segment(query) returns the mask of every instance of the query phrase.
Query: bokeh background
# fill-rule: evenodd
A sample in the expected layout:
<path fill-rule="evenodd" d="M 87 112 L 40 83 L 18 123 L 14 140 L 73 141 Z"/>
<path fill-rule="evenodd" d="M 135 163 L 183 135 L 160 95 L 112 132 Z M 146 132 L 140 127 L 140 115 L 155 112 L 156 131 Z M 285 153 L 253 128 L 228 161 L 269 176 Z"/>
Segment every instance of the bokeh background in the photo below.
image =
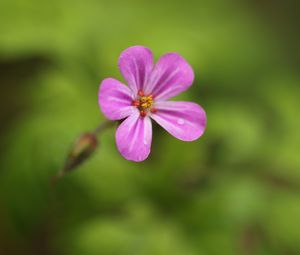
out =
<path fill-rule="evenodd" d="M 0 255 L 47 255 L 214 255 L 255 254 L 288 255 L 300 254 L 300 94 L 299 5 L 297 1 L 245 0 L 142 1 L 138 0 L 116 1 L 78 0 L 0 0 L 0 136 L 1 140 L 0 171 Z M 152 49 L 156 59 L 164 52 L 178 52 L 190 62 L 195 71 L 195 82 L 191 89 L 177 99 L 196 101 L 205 108 L 208 118 L 207 130 L 202 138 L 190 144 L 177 140 L 160 128 L 155 127 L 152 154 L 144 163 L 135 163 L 124 160 L 115 147 L 114 130 L 108 130 L 100 137 L 101 145 L 87 162 L 60 181 L 55 189 L 50 188 L 49 180 L 61 167 L 72 143 L 82 132 L 92 130 L 104 119 L 98 107 L 97 94 L 100 81 L 109 76 L 122 79 L 117 68 L 117 60 L 121 51 L 132 45 L 144 45 Z"/>

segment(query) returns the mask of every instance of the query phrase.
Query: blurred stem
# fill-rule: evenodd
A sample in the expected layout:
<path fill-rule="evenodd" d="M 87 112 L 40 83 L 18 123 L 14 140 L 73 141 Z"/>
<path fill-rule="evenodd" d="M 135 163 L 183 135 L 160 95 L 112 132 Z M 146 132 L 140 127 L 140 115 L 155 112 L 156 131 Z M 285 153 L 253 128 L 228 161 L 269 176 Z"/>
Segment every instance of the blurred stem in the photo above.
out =
<path fill-rule="evenodd" d="M 103 131 L 107 129 L 116 125 L 116 121 L 105 120 L 105 121 L 100 124 L 94 131 L 93 133 L 94 135 L 98 135 Z"/>

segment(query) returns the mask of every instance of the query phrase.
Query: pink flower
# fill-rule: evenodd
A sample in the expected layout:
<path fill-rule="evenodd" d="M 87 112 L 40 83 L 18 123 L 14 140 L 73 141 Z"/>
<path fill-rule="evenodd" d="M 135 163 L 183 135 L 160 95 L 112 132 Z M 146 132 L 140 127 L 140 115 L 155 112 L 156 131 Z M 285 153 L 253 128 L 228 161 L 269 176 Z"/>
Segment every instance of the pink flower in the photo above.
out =
<path fill-rule="evenodd" d="M 137 161 L 142 161 L 147 158 L 151 150 L 152 134 L 152 125 L 151 118 L 155 121 L 174 137 L 184 141 L 192 141 L 198 139 L 204 132 L 206 125 L 206 116 L 205 112 L 198 104 L 190 102 L 168 101 L 171 98 L 186 90 L 192 85 L 194 78 L 193 70 L 186 60 L 178 54 L 174 53 L 169 53 L 161 56 L 155 66 L 151 50 L 142 46 L 133 46 L 123 51 L 119 58 L 118 66 L 128 86 L 113 78 L 108 78 L 102 81 L 99 91 L 99 104 L 102 111 L 107 118 L 111 120 L 120 120 L 124 119 L 117 129 L 116 134 L 116 142 L 118 149 L 122 156 L 128 160 Z"/>

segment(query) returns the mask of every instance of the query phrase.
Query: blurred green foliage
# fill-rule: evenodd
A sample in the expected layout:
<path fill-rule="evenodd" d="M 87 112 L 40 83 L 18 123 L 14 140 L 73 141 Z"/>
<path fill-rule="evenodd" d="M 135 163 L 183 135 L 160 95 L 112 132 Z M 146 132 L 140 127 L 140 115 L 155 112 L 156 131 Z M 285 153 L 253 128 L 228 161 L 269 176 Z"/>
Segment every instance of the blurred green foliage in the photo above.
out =
<path fill-rule="evenodd" d="M 113 255 L 166 255 L 202 255 L 263 254 L 278 255 L 300 254 L 300 120 L 299 116 L 300 102 L 300 60 L 297 5 L 296 1 L 247 0 L 177 1 L 130 1 L 2 0 L 0 4 L 0 121 L 1 154 L 0 169 L 0 254 Z M 83 132 L 91 130 L 104 119 L 97 104 L 98 85 L 103 78 L 110 76 L 122 79 L 117 68 L 117 60 L 121 51 L 131 45 L 145 45 L 153 49 L 156 59 L 163 53 L 175 51 L 184 56 L 194 68 L 196 76 L 194 86 L 180 98 L 200 103 L 206 110 L 208 118 L 207 131 L 201 139 L 190 144 L 179 141 L 155 126 L 152 153 L 148 160 L 139 164 L 123 160 L 115 146 L 113 129 L 106 131 L 101 137 L 101 146 L 90 160 L 73 173 L 62 179 L 55 190 L 50 187 L 49 180 L 61 167 L 67 152 L 74 139 Z"/>

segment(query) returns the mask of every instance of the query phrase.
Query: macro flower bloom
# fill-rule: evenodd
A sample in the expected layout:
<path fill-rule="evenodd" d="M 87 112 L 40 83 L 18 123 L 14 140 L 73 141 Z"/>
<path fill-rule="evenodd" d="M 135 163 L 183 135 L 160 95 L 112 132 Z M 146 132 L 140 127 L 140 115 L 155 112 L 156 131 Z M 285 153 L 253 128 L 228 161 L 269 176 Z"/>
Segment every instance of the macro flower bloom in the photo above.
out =
<path fill-rule="evenodd" d="M 180 101 L 167 101 L 171 98 L 186 90 L 192 85 L 194 78 L 194 73 L 192 68 L 183 57 L 176 53 L 168 53 L 160 57 L 155 65 L 151 50 L 142 46 L 133 46 L 123 51 L 119 57 L 118 66 L 128 86 L 113 78 L 104 79 L 100 85 L 99 94 L 99 105 L 104 115 L 111 120 L 123 120 L 117 129 L 116 134 L 116 141 L 117 147 L 122 156 L 128 160 L 137 161 L 142 161 L 147 158 L 151 150 L 152 134 L 152 123 L 151 119 L 156 122 L 172 135 L 177 138 L 184 141 L 192 141 L 198 139 L 204 132 L 206 125 L 206 114 L 202 107 L 195 103 Z"/>

